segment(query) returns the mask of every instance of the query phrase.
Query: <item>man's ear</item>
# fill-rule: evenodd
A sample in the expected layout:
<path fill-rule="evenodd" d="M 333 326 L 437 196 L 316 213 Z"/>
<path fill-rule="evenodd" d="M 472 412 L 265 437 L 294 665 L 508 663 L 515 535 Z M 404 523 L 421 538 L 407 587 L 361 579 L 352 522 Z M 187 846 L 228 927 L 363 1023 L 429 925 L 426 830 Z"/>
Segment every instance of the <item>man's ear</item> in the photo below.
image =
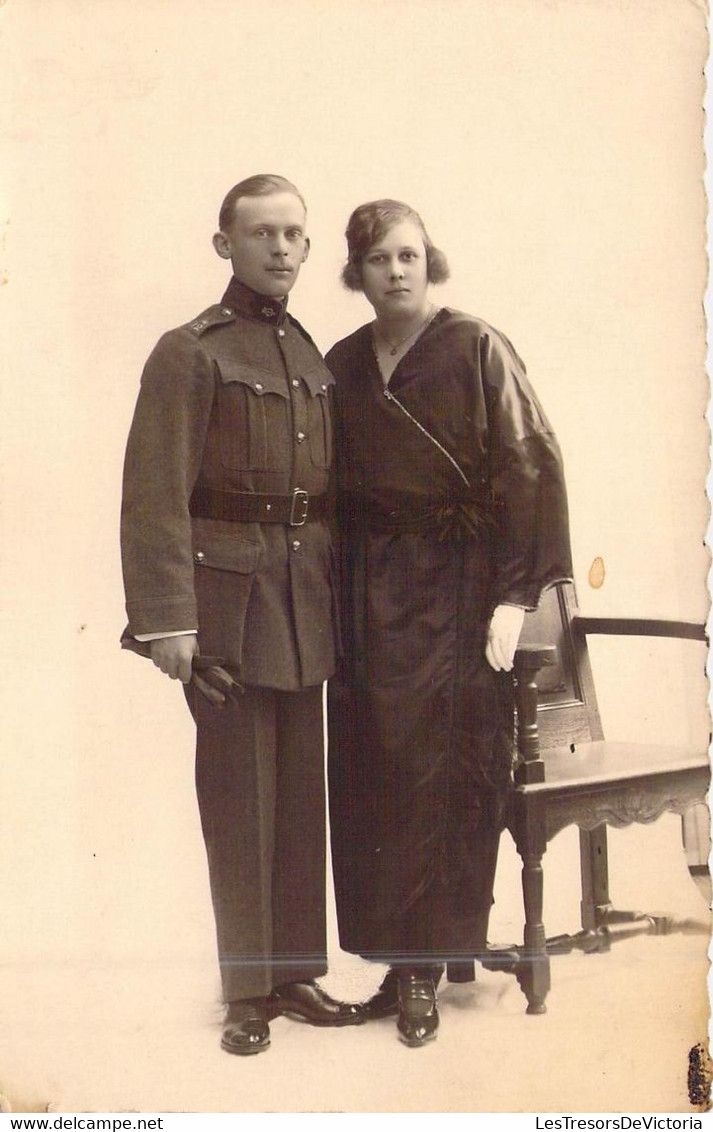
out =
<path fill-rule="evenodd" d="M 213 247 L 219 256 L 224 259 L 231 259 L 231 249 L 229 239 L 222 231 L 218 231 L 212 238 Z"/>
<path fill-rule="evenodd" d="M 303 264 L 307 260 L 310 250 L 310 239 L 306 237 L 305 242 L 305 246 L 302 254 L 301 261 Z"/>

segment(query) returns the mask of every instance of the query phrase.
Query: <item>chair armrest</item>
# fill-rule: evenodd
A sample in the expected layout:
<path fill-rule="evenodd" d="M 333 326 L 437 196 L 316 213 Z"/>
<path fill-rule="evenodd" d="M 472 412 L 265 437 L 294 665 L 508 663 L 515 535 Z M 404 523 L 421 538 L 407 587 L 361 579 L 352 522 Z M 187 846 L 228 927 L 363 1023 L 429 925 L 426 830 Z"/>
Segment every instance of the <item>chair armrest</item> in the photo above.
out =
<path fill-rule="evenodd" d="M 650 636 L 707 641 L 705 626 L 695 622 L 636 618 L 600 617 L 587 617 L 576 614 L 571 618 L 573 631 L 583 634 Z"/>
<path fill-rule="evenodd" d="M 536 683 L 537 674 L 542 667 L 555 665 L 558 651 L 554 645 L 521 645 L 516 651 L 514 664 L 515 686 L 515 698 L 517 714 L 517 762 L 514 773 L 515 782 L 519 785 L 545 781 L 545 767 L 540 755 L 537 717 L 538 691 Z"/>

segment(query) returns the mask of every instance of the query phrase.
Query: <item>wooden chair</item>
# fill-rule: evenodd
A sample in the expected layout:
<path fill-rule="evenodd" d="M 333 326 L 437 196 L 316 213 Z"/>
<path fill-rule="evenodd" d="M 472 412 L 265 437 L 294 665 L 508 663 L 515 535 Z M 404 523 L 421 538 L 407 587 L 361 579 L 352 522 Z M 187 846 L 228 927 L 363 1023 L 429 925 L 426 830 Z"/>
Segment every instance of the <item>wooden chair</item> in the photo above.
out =
<path fill-rule="evenodd" d="M 704 805 L 711 776 L 708 751 L 642 743 L 623 743 L 603 740 L 587 648 L 587 636 L 596 633 L 666 637 L 706 641 L 704 626 L 685 622 L 583 617 L 577 612 L 573 586 L 564 583 L 545 593 L 537 612 L 527 615 L 515 663 L 518 761 L 508 824 L 522 862 L 522 883 L 525 919 L 523 946 L 480 956 L 485 967 L 509 970 L 515 973 L 528 1001 L 527 1013 L 545 1013 L 545 1001 L 550 985 L 550 954 L 578 947 L 588 951 L 608 949 L 611 941 L 610 925 L 626 923 L 662 934 L 673 926 L 666 917 L 614 910 L 608 892 L 607 827 L 651 822 L 667 810 L 686 816 L 693 806 Z M 543 921 L 543 858 L 549 840 L 572 823 L 579 827 L 581 882 L 581 932 L 547 941 Z M 697 870 L 707 872 L 707 832 L 706 849 Z M 469 976 L 461 970 L 453 970 L 454 980 Z"/>

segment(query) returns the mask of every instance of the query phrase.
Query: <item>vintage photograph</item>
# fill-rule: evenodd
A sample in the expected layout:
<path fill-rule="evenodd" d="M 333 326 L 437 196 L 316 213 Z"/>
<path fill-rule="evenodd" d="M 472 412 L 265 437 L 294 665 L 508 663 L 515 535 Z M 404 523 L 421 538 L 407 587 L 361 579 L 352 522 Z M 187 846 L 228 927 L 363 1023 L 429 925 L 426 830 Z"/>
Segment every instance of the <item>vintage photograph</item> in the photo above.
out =
<path fill-rule="evenodd" d="M 2 189 L 0 276 L 7 362 L 1 397 L 2 744 L 0 1113 L 603 1113 L 700 1115 L 709 1109 L 710 779 L 709 612 L 705 125 L 708 6 L 701 0 L 277 0 L 262 9 L 239 0 L 6 0 L 0 5 Z"/>

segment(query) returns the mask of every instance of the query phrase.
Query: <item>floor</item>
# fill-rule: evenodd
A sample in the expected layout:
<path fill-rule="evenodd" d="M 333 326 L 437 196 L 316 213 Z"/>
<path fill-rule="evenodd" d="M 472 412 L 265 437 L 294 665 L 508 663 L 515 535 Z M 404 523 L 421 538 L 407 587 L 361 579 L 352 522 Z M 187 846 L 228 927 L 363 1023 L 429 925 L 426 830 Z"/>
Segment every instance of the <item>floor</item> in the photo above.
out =
<path fill-rule="evenodd" d="M 0 1107 L 13 1112 L 153 1112 L 319 1113 L 694 1112 L 687 1095 L 688 1051 L 698 1042 L 707 1043 L 708 914 L 705 899 L 689 877 L 680 845 L 680 821 L 667 814 L 654 825 L 611 831 L 610 864 L 618 905 L 670 911 L 685 930 L 664 936 L 641 934 L 617 941 L 608 954 L 585 955 L 578 951 L 552 960 L 553 984 L 545 1016 L 526 1016 L 524 999 L 513 976 L 479 969 L 475 984 L 446 984 L 440 995 L 441 1030 L 436 1042 L 415 1051 L 398 1043 L 392 1018 L 338 1031 L 316 1029 L 282 1018 L 272 1024 L 272 1048 L 260 1056 L 243 1060 L 223 1053 L 218 1046 L 221 1011 L 217 1001 L 215 963 L 206 923 L 197 939 L 178 940 L 170 958 L 141 962 L 96 957 L 1 967 Z M 576 834 L 566 830 L 551 846 L 546 859 L 546 917 L 549 935 L 578 928 Z M 504 943 L 519 939 L 519 863 L 508 836 L 502 846 L 490 940 Z M 324 986 L 345 998 L 359 999 L 371 993 L 383 970 L 339 951 L 333 929 L 331 967 Z"/>

